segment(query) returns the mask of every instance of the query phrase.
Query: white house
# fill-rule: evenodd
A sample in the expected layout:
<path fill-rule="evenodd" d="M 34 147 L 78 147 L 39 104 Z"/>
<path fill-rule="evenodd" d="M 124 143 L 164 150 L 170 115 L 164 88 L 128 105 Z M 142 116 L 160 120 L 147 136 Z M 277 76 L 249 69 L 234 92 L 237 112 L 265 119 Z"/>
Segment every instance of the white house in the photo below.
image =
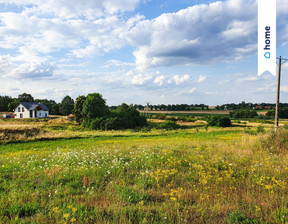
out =
<path fill-rule="evenodd" d="M 15 118 L 42 118 L 49 117 L 49 108 L 43 104 L 34 102 L 21 102 L 14 110 Z"/>

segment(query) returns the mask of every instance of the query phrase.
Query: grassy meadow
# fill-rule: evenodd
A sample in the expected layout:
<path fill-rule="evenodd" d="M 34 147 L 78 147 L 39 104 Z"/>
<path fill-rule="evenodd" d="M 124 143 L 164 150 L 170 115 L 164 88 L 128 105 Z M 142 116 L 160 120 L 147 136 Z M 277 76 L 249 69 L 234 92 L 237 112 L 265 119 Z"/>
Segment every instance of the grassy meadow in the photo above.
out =
<path fill-rule="evenodd" d="M 275 135 L 272 124 L 266 124 L 239 122 L 230 128 L 214 128 L 205 126 L 204 121 L 183 124 L 181 129 L 168 131 L 149 128 L 121 131 L 89 131 L 81 129 L 68 117 L 43 120 L 0 120 L 0 223 L 203 223 L 288 223 L 288 131 L 285 124 Z"/>

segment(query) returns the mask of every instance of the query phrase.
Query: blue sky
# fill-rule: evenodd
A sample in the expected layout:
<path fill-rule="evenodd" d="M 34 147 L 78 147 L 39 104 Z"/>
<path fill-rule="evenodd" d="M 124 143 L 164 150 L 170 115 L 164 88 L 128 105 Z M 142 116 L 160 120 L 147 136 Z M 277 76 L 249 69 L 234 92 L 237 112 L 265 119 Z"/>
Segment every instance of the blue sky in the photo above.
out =
<path fill-rule="evenodd" d="M 144 104 L 148 102 L 155 104 L 178 104 L 182 103 L 193 104 L 203 103 L 211 105 L 230 103 L 251 102 L 255 103 L 274 102 L 276 98 L 276 77 L 269 75 L 257 76 L 257 0 L 230 0 L 220 1 L 208 0 L 204 1 L 194 0 L 71 0 L 0 0 L 0 94 L 15 97 L 24 92 L 32 94 L 36 98 L 44 98 L 53 99 L 59 102 L 68 94 L 75 100 L 77 96 L 95 92 L 101 93 L 110 105 L 118 105 L 122 103 Z M 277 55 L 288 58 L 288 0 L 277 0 Z M 288 62 L 282 66 L 281 93 L 281 102 L 288 102 Z"/>

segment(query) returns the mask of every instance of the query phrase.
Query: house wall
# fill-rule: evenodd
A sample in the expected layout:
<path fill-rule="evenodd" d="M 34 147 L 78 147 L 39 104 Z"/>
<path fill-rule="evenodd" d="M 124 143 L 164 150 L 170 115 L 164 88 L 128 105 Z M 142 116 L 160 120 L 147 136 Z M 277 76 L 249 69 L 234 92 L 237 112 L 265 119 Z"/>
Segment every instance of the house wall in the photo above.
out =
<path fill-rule="evenodd" d="M 20 104 L 17 108 L 16 107 L 14 114 L 15 112 L 15 118 L 21 118 L 20 116 L 21 113 L 23 117 L 22 118 L 30 118 L 30 113 L 27 109 Z M 18 108 L 20 108 L 20 112 L 18 112 Z M 24 112 L 23 113 L 23 109 L 24 107 Z"/>
<path fill-rule="evenodd" d="M 21 118 L 20 116 L 21 113 L 23 117 L 22 118 L 30 118 L 30 111 L 25 108 L 25 107 L 20 104 L 15 110 L 15 118 Z M 49 117 L 49 111 L 39 110 L 37 112 L 36 110 L 37 116 L 37 118 L 42 118 Z M 35 118 L 35 111 L 33 111 L 32 116 L 31 118 Z M 18 112 L 18 108 L 20 108 L 20 112 Z M 23 113 L 22 108 L 24 108 L 24 112 Z"/>
<path fill-rule="evenodd" d="M 42 118 L 49 117 L 49 112 L 47 111 L 42 110 L 38 110 L 37 113 L 37 118 Z"/>

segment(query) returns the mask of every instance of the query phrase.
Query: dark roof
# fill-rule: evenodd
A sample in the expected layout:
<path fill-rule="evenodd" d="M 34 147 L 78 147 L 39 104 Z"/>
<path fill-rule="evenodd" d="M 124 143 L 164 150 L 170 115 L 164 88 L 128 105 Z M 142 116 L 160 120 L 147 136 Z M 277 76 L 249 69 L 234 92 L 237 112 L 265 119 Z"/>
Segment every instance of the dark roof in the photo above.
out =
<path fill-rule="evenodd" d="M 39 106 L 40 106 L 42 110 L 47 111 L 49 111 L 49 108 L 45 105 L 40 103 L 32 102 L 20 102 L 21 106 L 22 104 L 26 109 L 30 111 L 30 110 L 34 110 Z M 17 108 L 19 105 L 16 107 Z"/>

